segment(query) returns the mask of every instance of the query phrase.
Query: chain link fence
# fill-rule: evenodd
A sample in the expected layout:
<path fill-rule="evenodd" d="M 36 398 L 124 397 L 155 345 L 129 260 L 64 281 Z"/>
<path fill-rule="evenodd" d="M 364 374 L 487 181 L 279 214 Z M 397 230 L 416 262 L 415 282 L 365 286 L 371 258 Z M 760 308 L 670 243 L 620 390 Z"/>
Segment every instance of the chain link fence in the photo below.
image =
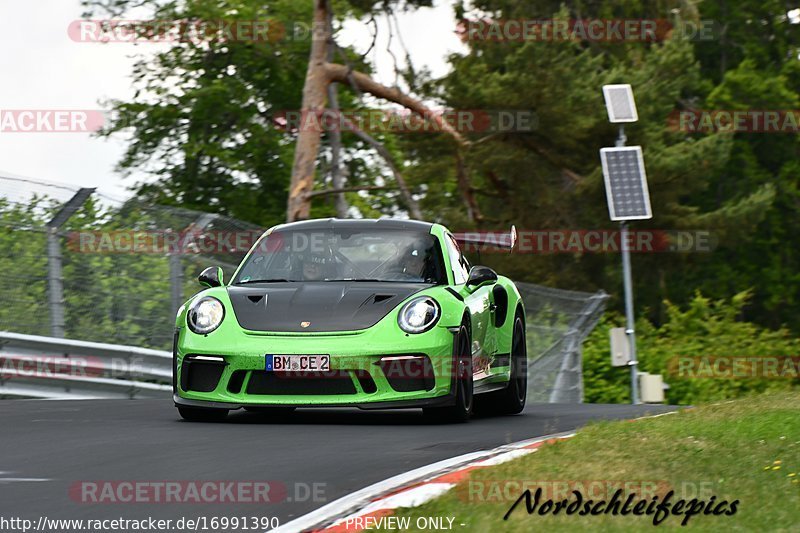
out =
<path fill-rule="evenodd" d="M 582 403 L 584 397 L 582 359 L 582 343 L 596 325 L 603 313 L 608 295 L 602 291 L 594 294 L 590 293 L 557 289 L 526 283 L 516 283 L 522 297 L 526 312 L 526 330 L 528 354 L 528 400 L 534 402 L 565 403 Z"/>
<path fill-rule="evenodd" d="M 130 345 L 165 350 L 171 348 L 175 311 L 184 300 L 201 289 L 195 278 L 205 266 L 218 265 L 229 275 L 245 254 L 216 241 L 218 235 L 257 235 L 261 231 L 257 226 L 226 217 L 172 207 L 150 205 L 137 200 L 120 201 L 97 193 L 92 194 L 71 213 L 63 210 L 80 189 L 30 180 L 0 176 L 0 266 L 4 275 L 0 284 L 5 303 L 0 309 L 0 331 Z M 54 228 L 53 220 L 62 223 Z"/>
<path fill-rule="evenodd" d="M 195 277 L 203 268 L 213 265 L 221 266 L 229 277 L 249 246 L 244 243 L 223 242 L 226 235 L 249 236 L 251 243 L 261 233 L 260 227 L 230 218 L 178 208 L 152 205 L 135 199 L 120 201 L 90 190 L 0 175 L 0 285 L 5 302 L 0 308 L 0 331 L 169 350 L 171 346 L 175 311 L 182 302 L 200 289 Z M 583 389 L 581 345 L 601 317 L 607 297 L 604 293 L 593 294 L 555 289 L 526 283 L 517 283 L 526 307 L 529 362 L 529 400 L 533 402 L 582 403 Z"/>

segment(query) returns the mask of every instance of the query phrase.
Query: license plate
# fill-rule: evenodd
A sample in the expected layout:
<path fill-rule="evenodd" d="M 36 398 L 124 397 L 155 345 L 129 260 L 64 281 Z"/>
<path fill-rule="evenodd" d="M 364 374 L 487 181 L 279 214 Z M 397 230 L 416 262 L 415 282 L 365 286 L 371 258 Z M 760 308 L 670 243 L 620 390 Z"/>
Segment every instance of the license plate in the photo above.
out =
<path fill-rule="evenodd" d="M 265 371 L 282 372 L 325 371 L 330 371 L 330 355 L 278 355 L 266 354 Z"/>

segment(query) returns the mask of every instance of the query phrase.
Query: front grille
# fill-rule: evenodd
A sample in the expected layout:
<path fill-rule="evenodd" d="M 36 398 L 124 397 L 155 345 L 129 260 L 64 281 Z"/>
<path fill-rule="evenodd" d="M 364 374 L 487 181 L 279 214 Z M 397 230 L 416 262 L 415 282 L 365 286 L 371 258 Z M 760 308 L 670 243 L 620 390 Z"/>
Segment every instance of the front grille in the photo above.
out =
<path fill-rule="evenodd" d="M 242 389 L 243 383 L 247 373 L 247 371 L 243 370 L 237 370 L 233 372 L 233 373 L 229 381 L 227 389 L 229 393 L 235 394 L 239 394 Z"/>
<path fill-rule="evenodd" d="M 371 394 L 377 392 L 377 386 L 371 375 L 365 370 L 356 370 L 355 373 L 358 381 L 364 393 Z"/>
<path fill-rule="evenodd" d="M 301 373 L 288 372 L 282 373 L 259 371 L 252 371 L 246 390 L 246 394 L 261 395 L 337 395 L 356 394 L 356 389 L 348 371 L 341 370 L 326 372 L 317 372 L 311 376 Z"/>
<path fill-rule="evenodd" d="M 197 360 L 193 360 L 189 358 L 184 358 L 181 370 L 181 387 L 184 391 L 211 392 L 215 390 L 224 371 L 225 363 Z"/>
<path fill-rule="evenodd" d="M 391 356 L 393 360 L 382 359 L 378 363 L 390 386 L 397 392 L 430 391 L 435 387 L 435 376 L 430 358 L 423 354 L 408 354 L 406 355 Z"/>

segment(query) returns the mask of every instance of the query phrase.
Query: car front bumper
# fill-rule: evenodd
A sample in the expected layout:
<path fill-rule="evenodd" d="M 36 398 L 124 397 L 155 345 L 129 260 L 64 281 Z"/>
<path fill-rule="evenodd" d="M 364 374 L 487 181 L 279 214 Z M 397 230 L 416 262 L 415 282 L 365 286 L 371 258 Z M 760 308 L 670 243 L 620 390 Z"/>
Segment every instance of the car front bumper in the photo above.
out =
<path fill-rule="evenodd" d="M 174 353 L 174 403 L 179 406 L 235 410 L 244 407 L 278 406 L 313 407 L 355 407 L 363 409 L 382 409 L 445 406 L 453 403 L 452 389 L 453 331 L 445 327 L 435 327 L 430 331 L 412 336 L 401 332 L 371 331 L 305 335 L 257 334 L 240 330 L 220 336 L 200 336 L 181 328 L 177 331 Z M 265 371 L 266 354 L 278 355 L 330 355 L 330 372 L 280 373 Z"/>

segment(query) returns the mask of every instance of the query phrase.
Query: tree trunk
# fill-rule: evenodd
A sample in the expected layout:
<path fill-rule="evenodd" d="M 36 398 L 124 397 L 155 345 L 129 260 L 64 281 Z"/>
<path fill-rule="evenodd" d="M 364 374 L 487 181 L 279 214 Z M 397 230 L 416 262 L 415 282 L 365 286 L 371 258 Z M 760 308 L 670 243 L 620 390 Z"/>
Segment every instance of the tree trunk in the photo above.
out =
<path fill-rule="evenodd" d="M 322 134 L 319 128 L 304 126 L 302 118 L 298 134 L 290 183 L 287 211 L 287 222 L 309 219 L 311 202 L 308 194 L 313 190 L 315 170 Z M 320 113 L 325 109 L 328 80 L 325 69 L 328 44 L 331 38 L 330 29 L 327 23 L 329 6 L 327 0 L 314 0 L 314 9 L 311 52 L 304 86 L 301 110 L 301 117 Z"/>
<path fill-rule="evenodd" d="M 387 87 L 375 81 L 367 75 L 357 71 L 351 70 L 346 65 L 334 64 L 327 64 L 326 68 L 328 77 L 331 81 L 337 81 L 343 83 L 351 82 L 361 91 L 370 93 L 374 96 L 399 104 L 423 117 L 429 117 L 445 133 L 449 135 L 460 145 L 467 146 L 468 142 L 457 130 L 444 120 L 441 113 L 434 113 L 420 101 L 395 88 Z"/>
<path fill-rule="evenodd" d="M 342 166 L 341 159 L 342 146 L 341 133 L 338 128 L 332 128 L 328 133 L 330 137 L 331 155 L 331 185 L 333 189 L 343 189 L 345 178 Z M 346 218 L 348 215 L 348 210 L 349 206 L 344 193 L 335 193 L 334 200 L 337 216 L 339 218 Z M 330 83 L 327 90 L 331 111 L 338 116 L 339 110 L 337 88 L 336 83 Z"/>
<path fill-rule="evenodd" d="M 344 188 L 345 184 L 345 172 L 341 164 L 342 142 L 341 131 L 337 128 L 332 128 L 328 133 L 330 139 L 331 153 L 331 185 L 333 189 L 340 190 Z M 327 90 L 327 94 L 329 103 L 329 107 L 336 117 L 340 112 L 338 100 L 338 88 L 336 83 L 329 83 Z M 338 218 L 346 218 L 348 215 L 348 203 L 343 192 L 335 193 L 334 199 L 335 207 Z M 327 62 L 330 63 L 334 61 L 335 43 L 331 37 L 327 45 Z M 333 13 L 331 8 L 327 13 L 327 30 L 332 37 L 333 32 Z"/>
<path fill-rule="evenodd" d="M 328 52 L 333 40 L 330 19 L 330 0 L 314 0 L 313 35 L 310 57 L 303 92 L 301 111 L 301 121 L 297 140 L 290 184 L 287 211 L 287 222 L 309 219 L 316 164 L 321 142 L 322 128 L 305 126 L 305 118 L 311 115 L 321 116 L 325 109 L 329 84 L 333 82 L 348 83 L 359 90 L 401 105 L 421 116 L 431 118 L 442 130 L 456 141 L 458 149 L 468 146 L 469 142 L 437 113 L 433 113 L 421 102 L 395 88 L 386 87 L 360 72 L 353 70 L 347 66 L 328 62 Z M 480 221 L 481 214 L 475 201 L 470 181 L 462 157 L 458 154 L 458 179 L 464 201 L 471 219 Z M 389 151 L 377 149 L 387 160 L 395 176 L 413 217 L 420 216 L 419 210 L 398 169 L 387 155 Z M 344 188 L 335 183 L 333 189 L 342 192 Z"/>
<path fill-rule="evenodd" d="M 463 202 L 467 209 L 468 220 L 479 223 L 484 219 L 476 201 L 466 165 L 462 154 L 459 147 L 456 152 L 455 156 L 456 160 L 456 175 L 458 187 L 462 195 Z"/>

